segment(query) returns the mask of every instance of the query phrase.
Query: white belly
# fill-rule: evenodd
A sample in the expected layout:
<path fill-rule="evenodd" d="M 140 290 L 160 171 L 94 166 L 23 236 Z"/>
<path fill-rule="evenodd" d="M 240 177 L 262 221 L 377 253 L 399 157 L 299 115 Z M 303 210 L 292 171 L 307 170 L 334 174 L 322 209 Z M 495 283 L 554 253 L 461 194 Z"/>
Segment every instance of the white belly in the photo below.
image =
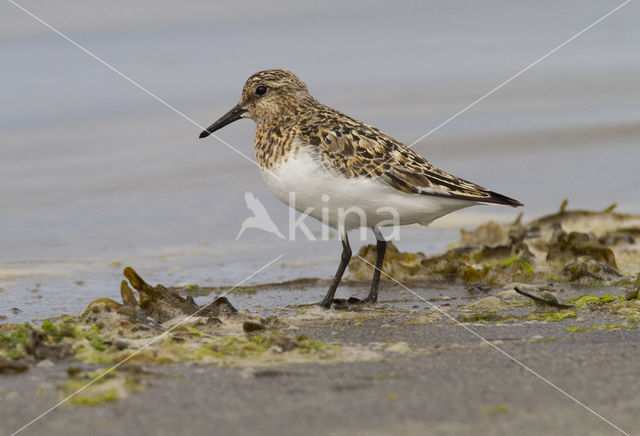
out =
<path fill-rule="evenodd" d="M 427 195 L 403 193 L 383 183 L 370 178 L 348 178 L 329 173 L 310 154 L 299 151 L 296 158 L 291 158 L 271 171 L 261 170 L 264 180 L 277 197 L 286 204 L 335 228 L 349 230 L 361 227 L 380 227 L 418 223 L 425 225 L 440 217 L 456 210 L 477 204 L 473 202 Z"/>

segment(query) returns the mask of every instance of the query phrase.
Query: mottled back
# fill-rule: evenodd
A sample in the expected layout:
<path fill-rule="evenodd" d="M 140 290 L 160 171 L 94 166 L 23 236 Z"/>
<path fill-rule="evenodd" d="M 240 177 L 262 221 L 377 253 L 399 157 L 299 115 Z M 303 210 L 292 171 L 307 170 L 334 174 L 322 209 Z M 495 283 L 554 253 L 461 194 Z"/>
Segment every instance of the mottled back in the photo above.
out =
<path fill-rule="evenodd" d="M 296 154 L 300 147 L 311 147 L 314 155 L 327 171 L 338 173 L 347 178 L 376 178 L 399 191 L 409 194 L 432 195 L 479 202 L 520 206 L 520 202 L 454 176 L 433 166 L 425 159 L 393 138 L 373 127 L 356 120 L 316 101 L 309 93 L 306 85 L 289 70 L 265 70 L 252 75 L 247 81 L 243 89 L 241 104 L 257 125 L 255 141 L 256 156 L 260 165 L 270 170 L 284 160 Z"/>

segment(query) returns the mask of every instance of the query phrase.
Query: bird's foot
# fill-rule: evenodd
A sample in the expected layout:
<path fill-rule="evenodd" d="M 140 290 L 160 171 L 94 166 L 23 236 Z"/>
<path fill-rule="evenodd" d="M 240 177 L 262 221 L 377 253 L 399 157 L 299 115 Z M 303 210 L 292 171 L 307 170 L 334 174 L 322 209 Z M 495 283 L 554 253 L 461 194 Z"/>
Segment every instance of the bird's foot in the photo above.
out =
<path fill-rule="evenodd" d="M 376 303 L 375 299 L 368 297 L 361 299 L 355 297 L 351 297 L 347 299 L 341 298 L 335 298 L 330 302 L 324 301 L 302 304 L 288 305 L 289 308 L 301 309 L 315 307 L 320 307 L 324 309 L 328 309 L 333 308 L 337 310 L 358 311 L 365 307 Z"/>
<path fill-rule="evenodd" d="M 335 309 L 342 310 L 353 311 L 357 311 L 362 310 L 366 306 L 373 304 L 376 302 L 373 298 L 368 297 L 363 299 L 360 299 L 355 297 L 351 297 L 347 299 L 334 299 L 333 305 Z"/>

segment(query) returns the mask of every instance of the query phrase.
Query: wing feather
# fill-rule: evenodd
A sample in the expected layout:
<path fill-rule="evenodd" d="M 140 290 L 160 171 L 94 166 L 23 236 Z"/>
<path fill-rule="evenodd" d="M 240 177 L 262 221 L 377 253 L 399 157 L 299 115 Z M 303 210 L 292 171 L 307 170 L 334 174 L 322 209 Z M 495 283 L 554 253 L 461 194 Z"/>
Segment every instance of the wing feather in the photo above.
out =
<path fill-rule="evenodd" d="M 438 196 L 476 202 L 521 206 L 520 202 L 448 173 L 435 167 L 425 159 L 393 138 L 373 127 L 360 122 L 325 106 L 320 115 L 321 125 L 300 125 L 299 132 L 302 141 L 316 148 L 318 158 L 326 170 L 337 172 L 347 177 L 377 177 L 384 183 L 404 193 L 413 194 Z"/>

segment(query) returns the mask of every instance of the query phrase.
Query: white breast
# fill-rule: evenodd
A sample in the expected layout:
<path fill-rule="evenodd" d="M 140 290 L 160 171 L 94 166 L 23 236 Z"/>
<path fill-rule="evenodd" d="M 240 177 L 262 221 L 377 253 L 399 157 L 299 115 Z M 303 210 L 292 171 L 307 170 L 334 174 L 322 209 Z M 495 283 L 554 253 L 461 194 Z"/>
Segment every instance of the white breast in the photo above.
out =
<path fill-rule="evenodd" d="M 349 230 L 361 227 L 404 225 L 416 223 L 426 225 L 438 218 L 453 211 L 476 204 L 473 202 L 426 195 L 403 193 L 384 183 L 371 178 L 348 178 L 325 170 L 314 156 L 309 152 L 310 148 L 298 149 L 296 156 L 277 166 L 272 171 L 262 170 L 264 180 L 277 197 L 288 205 L 321 221 L 334 228 Z"/>

